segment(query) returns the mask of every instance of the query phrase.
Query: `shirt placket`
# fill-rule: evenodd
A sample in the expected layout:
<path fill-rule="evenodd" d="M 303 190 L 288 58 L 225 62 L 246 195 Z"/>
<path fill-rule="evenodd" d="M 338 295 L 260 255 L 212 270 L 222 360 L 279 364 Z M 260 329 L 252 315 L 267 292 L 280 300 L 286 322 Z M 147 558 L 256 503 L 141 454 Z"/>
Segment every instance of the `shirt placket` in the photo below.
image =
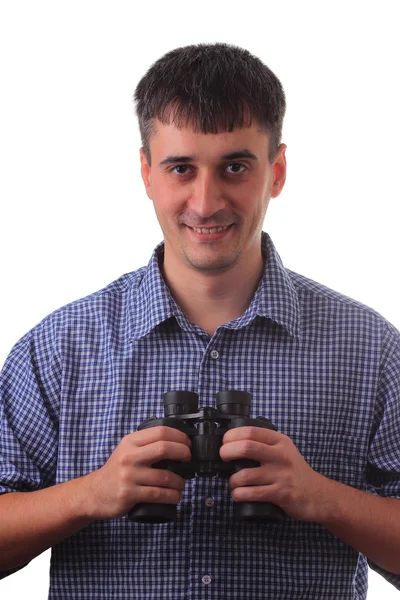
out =
<path fill-rule="evenodd" d="M 191 500 L 191 552 L 189 581 L 191 581 L 189 598 L 218 598 L 220 586 L 218 573 L 220 557 L 218 552 L 220 532 L 216 515 L 219 511 L 221 498 L 221 486 L 218 476 L 210 477 L 202 477 L 196 476 L 191 482 L 192 489 Z M 225 379 L 226 367 L 224 353 L 223 330 L 219 330 L 210 340 L 206 348 L 199 368 L 198 381 L 199 407 L 210 406 L 215 407 L 215 397 L 217 392 L 225 388 Z"/>

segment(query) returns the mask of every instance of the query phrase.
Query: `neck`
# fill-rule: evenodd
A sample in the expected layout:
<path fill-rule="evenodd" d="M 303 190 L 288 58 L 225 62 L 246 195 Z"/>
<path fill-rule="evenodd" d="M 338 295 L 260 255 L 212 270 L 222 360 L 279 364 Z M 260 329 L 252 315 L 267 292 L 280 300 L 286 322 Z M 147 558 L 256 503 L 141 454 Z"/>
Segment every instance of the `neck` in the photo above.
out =
<path fill-rule="evenodd" d="M 218 327 L 239 317 L 243 314 L 250 304 L 263 273 L 263 262 L 260 245 L 258 253 L 239 262 L 230 269 L 224 272 L 211 274 L 198 271 L 188 265 L 177 267 L 174 257 L 169 255 L 166 247 L 162 272 L 165 280 L 173 297 L 190 322 L 197 325 L 212 336 Z"/>

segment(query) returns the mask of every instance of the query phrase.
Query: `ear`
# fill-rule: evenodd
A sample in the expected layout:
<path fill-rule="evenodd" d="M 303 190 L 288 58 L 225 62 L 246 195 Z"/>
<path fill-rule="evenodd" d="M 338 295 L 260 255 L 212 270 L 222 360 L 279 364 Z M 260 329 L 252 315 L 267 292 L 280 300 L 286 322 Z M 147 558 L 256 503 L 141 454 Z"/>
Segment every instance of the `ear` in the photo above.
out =
<path fill-rule="evenodd" d="M 150 179 L 151 169 L 147 161 L 144 151 L 143 147 L 141 147 L 140 150 L 141 171 L 141 175 L 144 183 L 147 195 L 152 201 L 151 190 L 151 183 Z"/>
<path fill-rule="evenodd" d="M 279 147 L 273 163 L 273 182 L 271 196 L 276 198 L 281 192 L 285 183 L 286 177 L 286 158 L 285 154 L 286 150 L 286 145 L 282 143 Z"/>

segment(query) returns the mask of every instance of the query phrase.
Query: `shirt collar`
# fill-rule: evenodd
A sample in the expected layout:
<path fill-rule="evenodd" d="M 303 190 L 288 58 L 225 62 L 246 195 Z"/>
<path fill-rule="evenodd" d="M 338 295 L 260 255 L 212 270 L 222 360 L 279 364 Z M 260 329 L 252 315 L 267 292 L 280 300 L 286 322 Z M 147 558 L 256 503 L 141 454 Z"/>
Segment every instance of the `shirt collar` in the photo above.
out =
<path fill-rule="evenodd" d="M 272 320 L 287 330 L 289 334 L 295 337 L 299 337 L 300 323 L 300 307 L 298 295 L 295 287 L 287 269 L 285 268 L 277 251 L 268 233 L 262 232 L 262 253 L 265 263 L 263 276 L 250 306 L 249 310 L 253 309 L 258 315 Z"/>
<path fill-rule="evenodd" d="M 264 261 L 264 272 L 250 305 L 242 316 L 224 326 L 228 328 L 238 329 L 247 325 L 258 316 L 272 320 L 287 330 L 290 335 L 298 337 L 299 331 L 299 302 L 297 293 L 288 272 L 284 267 L 269 235 L 263 231 L 261 242 Z M 157 326 L 174 316 L 183 329 L 189 329 L 190 325 L 183 313 L 172 297 L 162 276 L 160 267 L 162 263 L 164 252 L 164 242 L 156 247 L 139 283 L 130 304 L 129 318 L 130 322 L 129 328 L 131 339 L 138 339 L 146 335 Z"/>
<path fill-rule="evenodd" d="M 145 336 L 158 325 L 172 317 L 177 318 L 183 314 L 172 297 L 166 284 L 162 276 L 160 266 L 162 264 L 164 253 L 164 243 L 162 242 L 155 249 L 141 279 L 138 284 L 138 288 L 133 292 L 135 296 L 131 301 L 129 315 L 131 321 L 130 332 L 132 339 L 138 339 Z"/>

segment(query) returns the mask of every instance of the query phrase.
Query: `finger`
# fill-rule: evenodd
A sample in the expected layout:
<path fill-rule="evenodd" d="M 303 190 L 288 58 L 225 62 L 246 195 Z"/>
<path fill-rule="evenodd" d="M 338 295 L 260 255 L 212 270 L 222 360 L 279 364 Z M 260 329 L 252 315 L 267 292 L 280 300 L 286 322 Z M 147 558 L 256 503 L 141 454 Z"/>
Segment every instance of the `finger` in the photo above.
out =
<path fill-rule="evenodd" d="M 131 442 L 135 445 L 139 447 L 156 442 L 160 440 L 175 442 L 190 446 L 191 443 L 186 433 L 174 428 L 165 426 L 156 426 L 129 434 L 125 439 Z"/>
<path fill-rule="evenodd" d="M 247 439 L 256 441 L 272 445 L 274 445 L 281 441 L 283 434 L 270 429 L 266 429 L 259 427 L 254 427 L 242 426 L 244 427 L 239 427 L 228 430 L 223 437 L 223 444 L 234 441 L 237 441 Z"/>
<path fill-rule="evenodd" d="M 177 474 L 165 469 L 159 469 L 150 468 L 139 470 L 138 471 L 135 477 L 135 483 L 139 485 L 174 489 L 179 491 L 183 491 L 185 486 L 185 480 Z"/>
<path fill-rule="evenodd" d="M 242 470 L 230 476 L 229 481 L 229 488 L 232 490 L 239 487 L 251 486 L 270 485 L 277 480 L 277 474 L 276 469 L 266 468 L 263 466 L 243 469 Z"/>
<path fill-rule="evenodd" d="M 189 447 L 185 444 L 162 440 L 159 440 L 141 447 L 137 449 L 135 460 L 137 464 L 149 465 L 162 460 L 174 460 L 187 462 L 191 460 L 191 453 Z"/>
<path fill-rule="evenodd" d="M 270 485 L 255 486 L 241 487 L 235 488 L 232 492 L 232 497 L 235 501 L 244 502 L 270 502 L 277 503 L 277 499 L 278 487 L 275 483 Z"/>
<path fill-rule="evenodd" d="M 245 458 L 254 460 L 261 463 L 272 462 L 278 462 L 280 457 L 280 453 L 278 448 L 262 442 L 253 441 L 248 439 L 238 441 L 234 441 L 223 444 L 220 449 L 220 456 L 223 461 L 230 461 Z"/>
<path fill-rule="evenodd" d="M 144 503 L 178 504 L 182 499 L 182 492 L 179 490 L 158 487 L 146 486 L 141 486 L 137 488 L 137 492 L 135 496 L 135 504 Z"/>

